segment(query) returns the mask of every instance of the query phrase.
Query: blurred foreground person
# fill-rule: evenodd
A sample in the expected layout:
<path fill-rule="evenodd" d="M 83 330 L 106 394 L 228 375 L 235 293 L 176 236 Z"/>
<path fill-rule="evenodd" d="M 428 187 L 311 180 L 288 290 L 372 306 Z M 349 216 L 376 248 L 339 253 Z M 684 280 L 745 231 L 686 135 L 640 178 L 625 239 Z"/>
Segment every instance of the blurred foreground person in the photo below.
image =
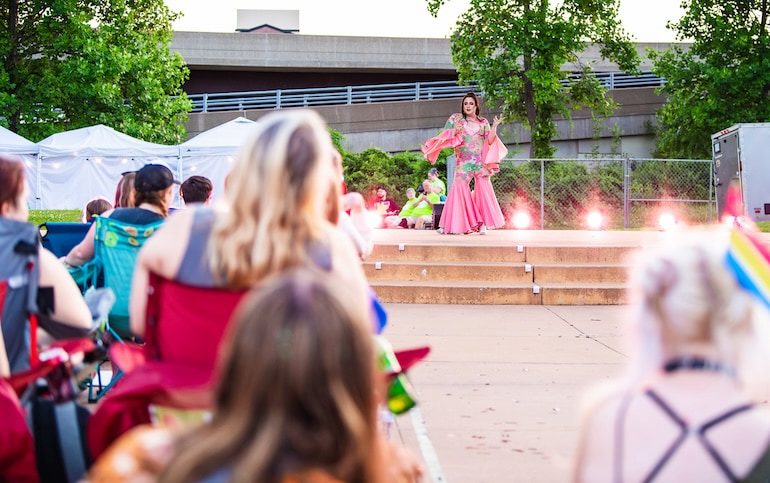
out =
<path fill-rule="evenodd" d="M 299 266 L 312 267 L 339 275 L 363 294 L 368 288 L 358 256 L 349 238 L 337 229 L 334 215 L 339 213 L 339 198 L 338 182 L 332 183 L 334 173 L 333 146 L 324 122 L 316 112 L 308 110 L 288 110 L 274 112 L 262 118 L 253 136 L 241 150 L 228 177 L 223 203 L 215 206 L 195 205 L 179 211 L 144 245 L 139 255 L 131 292 L 131 331 L 140 336 L 145 332 L 146 293 L 150 272 L 186 284 L 201 287 L 222 287 L 234 290 L 247 290 L 261 282 L 265 277 Z M 211 321 L 224 324 L 228 321 Z"/>
<path fill-rule="evenodd" d="M 29 213 L 28 206 L 29 191 L 26 183 L 24 166 L 18 158 L 0 155 L 0 317 L 8 364 L 2 363 L 3 372 L 15 373 L 30 368 L 30 359 L 36 360 L 36 331 L 32 325 L 34 320 L 54 338 L 80 337 L 92 329 L 91 315 L 79 289 L 67 271 L 50 251 L 40 246 L 38 227 L 28 222 Z"/>
<path fill-rule="evenodd" d="M 376 411 L 386 397 L 387 376 L 378 370 L 374 342 L 368 326 L 368 298 L 356 296 L 345 281 L 316 270 L 301 268 L 268 278 L 243 301 L 235 313 L 220 354 L 212 420 L 179 437 L 171 438 L 168 431 L 138 427 L 120 439 L 95 465 L 90 476 L 91 482 L 151 479 L 163 468 L 158 482 L 243 482 L 374 483 L 419 481 L 422 471 L 411 456 L 400 445 L 388 443 L 380 431 Z"/>
<path fill-rule="evenodd" d="M 728 246 L 726 233 L 716 232 L 706 240 L 668 246 L 658 253 L 647 254 L 633 273 L 636 300 L 632 319 L 631 364 L 627 378 L 611 388 L 595 391 L 584 415 L 573 478 L 581 482 L 657 481 L 661 482 L 706 481 L 770 481 L 770 409 L 765 405 L 757 405 L 754 398 L 770 394 L 770 321 L 765 305 L 737 283 L 733 272 L 728 269 Z"/>

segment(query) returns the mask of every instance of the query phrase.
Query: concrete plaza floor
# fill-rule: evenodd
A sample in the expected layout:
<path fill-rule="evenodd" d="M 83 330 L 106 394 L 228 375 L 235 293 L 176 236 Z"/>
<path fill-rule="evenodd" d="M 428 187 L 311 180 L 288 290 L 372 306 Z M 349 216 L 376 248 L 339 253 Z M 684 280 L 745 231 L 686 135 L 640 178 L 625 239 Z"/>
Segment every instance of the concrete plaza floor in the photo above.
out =
<path fill-rule="evenodd" d="M 396 349 L 430 344 L 432 350 L 427 359 L 410 370 L 409 376 L 418 395 L 418 409 L 397 418 L 398 435 L 412 453 L 422 460 L 426 469 L 425 482 L 560 482 L 569 480 L 571 461 L 576 445 L 581 399 L 591 385 L 620 375 L 626 360 L 622 327 L 628 306 L 530 306 L 428 305 L 387 304 L 390 322 L 385 334 Z"/>
<path fill-rule="evenodd" d="M 425 462 L 426 481 L 461 483 L 534 482 L 548 483 L 569 481 L 572 461 L 577 443 L 580 410 L 583 398 L 593 385 L 621 376 L 627 360 L 624 324 L 630 307 L 623 305 L 581 306 L 567 305 L 434 305 L 386 304 L 390 319 L 385 334 L 396 349 L 428 345 L 433 349 L 427 359 L 410 370 L 409 375 L 418 395 L 418 409 L 397 418 L 399 435 L 410 450 Z M 375 230 L 376 243 L 550 246 L 622 246 L 643 249 L 690 240 L 713 240 L 724 227 L 708 226 L 670 232 L 648 231 L 490 231 L 488 235 L 441 235 L 431 230 Z M 770 245 L 770 234 L 764 233 L 759 236 Z"/>

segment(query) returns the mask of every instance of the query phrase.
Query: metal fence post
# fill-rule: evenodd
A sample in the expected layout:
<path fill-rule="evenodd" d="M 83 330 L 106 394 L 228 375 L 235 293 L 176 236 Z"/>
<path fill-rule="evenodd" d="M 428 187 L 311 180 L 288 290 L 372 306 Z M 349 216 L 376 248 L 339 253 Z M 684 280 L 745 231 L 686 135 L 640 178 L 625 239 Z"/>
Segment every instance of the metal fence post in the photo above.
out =
<path fill-rule="evenodd" d="M 713 222 L 713 198 L 714 178 L 713 180 L 714 172 L 714 165 L 712 159 L 709 169 L 709 222 Z M 719 221 L 721 220 L 716 220 Z"/>
<path fill-rule="evenodd" d="M 416 101 L 420 100 L 420 94 L 421 96 L 420 87 L 420 82 L 416 82 L 415 85 L 415 95 L 414 100 Z"/>
<path fill-rule="evenodd" d="M 624 167 L 623 190 L 623 206 L 624 228 L 629 229 L 629 192 L 630 170 L 630 164 L 629 159 L 630 158 L 626 157 L 623 163 Z"/>
<path fill-rule="evenodd" d="M 348 86 L 347 89 L 347 104 L 350 105 L 353 103 L 353 88 L 352 86 Z"/>
<path fill-rule="evenodd" d="M 203 94 L 203 107 L 202 105 L 203 111 L 204 113 L 208 111 L 208 94 L 206 93 L 207 94 Z"/>
<path fill-rule="evenodd" d="M 544 231 L 544 165 L 545 161 L 541 159 L 540 162 L 540 221 L 540 229 Z"/>
<path fill-rule="evenodd" d="M 281 107 L 281 90 L 279 89 L 276 90 L 276 95 L 275 100 L 276 98 L 276 103 L 275 107 L 278 109 L 282 108 Z"/>

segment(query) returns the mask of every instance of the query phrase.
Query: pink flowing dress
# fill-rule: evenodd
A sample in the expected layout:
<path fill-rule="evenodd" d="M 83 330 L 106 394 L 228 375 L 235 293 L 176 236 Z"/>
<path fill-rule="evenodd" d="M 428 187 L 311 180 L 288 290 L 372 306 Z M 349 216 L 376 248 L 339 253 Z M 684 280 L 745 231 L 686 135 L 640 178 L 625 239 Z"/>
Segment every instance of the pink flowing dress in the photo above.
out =
<path fill-rule="evenodd" d="M 446 234 L 458 234 L 474 232 L 483 224 L 492 229 L 504 226 L 505 221 L 489 177 L 498 171 L 499 162 L 506 156 L 507 150 L 498 136 L 491 145 L 486 141 L 492 130 L 485 118 L 465 119 L 462 114 L 456 113 L 449 118 L 441 133 L 425 142 L 422 150 L 424 157 L 434 164 L 442 148 L 454 147 L 456 162 L 454 180 L 449 190 L 439 224 Z M 470 190 L 470 179 L 475 179 L 474 192 Z"/>

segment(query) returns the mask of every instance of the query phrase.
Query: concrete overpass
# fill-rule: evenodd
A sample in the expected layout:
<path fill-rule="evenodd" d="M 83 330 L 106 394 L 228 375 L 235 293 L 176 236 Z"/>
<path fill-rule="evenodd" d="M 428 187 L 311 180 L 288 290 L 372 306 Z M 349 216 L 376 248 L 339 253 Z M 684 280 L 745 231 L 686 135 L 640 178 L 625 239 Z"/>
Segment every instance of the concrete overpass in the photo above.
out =
<path fill-rule="evenodd" d="M 170 47 L 183 56 L 191 72 L 190 81 L 184 86 L 188 94 L 276 89 L 374 84 L 456 79 L 456 72 L 452 63 L 449 39 L 348 37 L 265 34 L 176 32 Z M 417 150 L 421 142 L 435 134 L 450 114 L 458 110 L 459 100 L 411 101 L 357 105 L 315 107 L 332 126 L 346 136 L 349 150 L 358 151 L 374 146 L 389 152 Z M 649 157 L 654 143 L 651 131 L 655 121 L 654 114 L 664 100 L 650 88 L 616 89 L 610 93 L 620 107 L 614 116 L 605 121 L 599 144 L 600 153 L 611 153 L 611 145 L 619 143 L 618 152 L 637 157 Z M 565 120 L 557 120 L 559 137 L 556 141 L 557 157 L 576 157 L 592 154 L 594 142 L 590 111 L 574 112 L 572 125 Z M 246 111 L 191 114 L 187 127 L 191 136 L 238 116 L 257 119 L 266 111 Z M 516 124 L 502 126 L 501 133 L 518 158 L 528 155 L 529 131 Z M 593 45 L 581 56 L 580 63 L 590 62 L 596 72 L 619 71 L 618 65 L 600 59 L 598 49 Z M 667 49 L 670 44 L 639 44 L 637 48 L 643 57 L 646 48 Z M 652 66 L 646 58 L 641 66 L 644 71 Z M 565 64 L 564 70 L 577 70 L 576 66 Z"/>

